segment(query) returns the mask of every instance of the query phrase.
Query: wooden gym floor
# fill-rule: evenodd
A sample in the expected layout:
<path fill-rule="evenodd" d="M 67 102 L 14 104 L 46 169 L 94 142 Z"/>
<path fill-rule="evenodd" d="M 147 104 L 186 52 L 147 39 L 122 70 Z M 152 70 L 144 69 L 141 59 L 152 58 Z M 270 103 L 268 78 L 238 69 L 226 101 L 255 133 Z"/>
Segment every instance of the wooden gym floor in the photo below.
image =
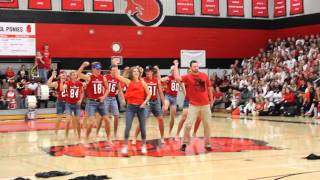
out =
<path fill-rule="evenodd" d="M 159 146 L 158 140 L 159 136 L 157 128 L 157 121 L 152 117 L 147 121 L 148 156 L 141 156 L 139 151 L 140 145 L 131 146 L 130 157 L 122 157 L 120 152 L 122 141 L 115 141 L 112 146 L 104 142 L 105 133 L 101 131 L 99 138 L 92 143 L 84 145 L 77 141 L 72 131 L 69 140 L 64 140 L 64 131 L 60 131 L 57 138 L 52 130 L 54 118 L 42 119 L 26 125 L 23 121 L 15 120 L 6 121 L 6 117 L 2 117 L 0 123 L 0 179 L 12 179 L 20 177 L 35 179 L 34 174 L 38 172 L 57 170 L 74 172 L 72 175 L 52 179 L 64 179 L 91 174 L 102 175 L 109 175 L 112 179 L 135 180 L 151 179 L 156 180 L 180 180 L 206 179 L 251 180 L 298 179 L 309 180 L 320 179 L 320 160 L 311 161 L 303 158 L 311 153 L 320 154 L 320 130 L 318 121 L 310 118 L 296 117 L 292 118 L 278 117 L 234 117 L 221 113 L 215 113 L 212 118 L 211 125 L 211 132 L 213 147 L 213 152 L 205 152 L 202 146 L 203 129 L 201 125 L 198 134 L 199 138 L 194 138 L 186 153 L 179 152 L 180 141 L 172 139 L 167 139 L 165 144 Z M 122 140 L 124 127 L 124 120 L 121 116 L 118 137 Z M 180 117 L 178 116 L 174 128 L 175 132 Z M 168 118 L 166 118 L 166 128 L 169 125 Z"/>

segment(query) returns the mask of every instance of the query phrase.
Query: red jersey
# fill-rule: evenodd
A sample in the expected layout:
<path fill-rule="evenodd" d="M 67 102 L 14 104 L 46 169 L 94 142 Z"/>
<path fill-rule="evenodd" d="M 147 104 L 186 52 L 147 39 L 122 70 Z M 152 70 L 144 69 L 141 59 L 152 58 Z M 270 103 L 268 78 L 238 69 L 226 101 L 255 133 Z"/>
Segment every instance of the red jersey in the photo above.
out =
<path fill-rule="evenodd" d="M 127 91 L 125 95 L 125 99 L 127 100 L 128 104 L 140 105 L 143 104 L 144 101 L 146 96 L 145 90 L 143 86 L 142 82 L 141 80 L 137 82 L 131 81 L 127 89 Z"/>
<path fill-rule="evenodd" d="M 105 78 L 107 79 L 109 92 L 108 97 L 115 97 L 117 93 L 119 82 L 120 84 L 120 81 L 114 77 L 113 77 L 110 75 L 106 75 Z"/>
<path fill-rule="evenodd" d="M 60 80 L 56 83 L 58 83 L 57 92 L 57 99 L 60 101 L 64 101 L 64 103 L 67 99 L 67 90 L 60 91 L 62 90 L 59 90 L 63 88 L 60 88 Z"/>
<path fill-rule="evenodd" d="M 198 74 L 194 75 L 195 74 L 190 74 L 182 76 L 182 81 L 187 85 L 188 89 L 187 91 L 189 95 L 188 96 L 190 104 L 198 106 L 208 105 L 209 103 L 209 96 L 208 89 L 211 85 L 211 84 L 207 75 L 207 74 L 200 72 Z"/>
<path fill-rule="evenodd" d="M 76 82 L 71 81 L 67 81 L 65 84 L 67 85 L 67 92 L 68 94 L 66 102 L 70 104 L 74 104 L 78 103 L 81 97 L 82 91 L 82 86 L 83 86 L 81 82 L 79 81 L 74 81 Z"/>
<path fill-rule="evenodd" d="M 177 93 L 179 89 L 179 84 L 176 82 L 174 77 L 172 76 L 168 76 L 167 84 L 166 93 L 167 94 L 171 96 L 177 96 Z"/>
<path fill-rule="evenodd" d="M 87 88 L 86 90 L 87 94 L 87 98 L 96 100 L 103 96 L 105 92 L 104 81 L 104 76 L 102 75 L 94 76 L 96 75 L 92 75 L 91 74 L 89 83 L 87 84 Z"/>
<path fill-rule="evenodd" d="M 158 98 L 158 79 L 156 78 L 149 79 L 145 77 L 144 80 L 146 83 L 151 94 L 151 96 L 150 100 L 157 100 Z"/>

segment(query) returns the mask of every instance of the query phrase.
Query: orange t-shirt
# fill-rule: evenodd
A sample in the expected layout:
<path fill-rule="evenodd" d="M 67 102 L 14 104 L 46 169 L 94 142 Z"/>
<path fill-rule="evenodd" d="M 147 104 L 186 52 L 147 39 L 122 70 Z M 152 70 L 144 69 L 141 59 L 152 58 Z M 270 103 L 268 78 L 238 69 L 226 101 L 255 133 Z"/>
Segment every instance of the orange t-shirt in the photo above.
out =
<path fill-rule="evenodd" d="M 125 98 L 128 104 L 140 105 L 143 104 L 144 101 L 146 96 L 145 90 L 143 86 L 142 82 L 141 80 L 137 82 L 131 81 L 128 87 L 127 88 L 126 95 L 125 93 Z"/>

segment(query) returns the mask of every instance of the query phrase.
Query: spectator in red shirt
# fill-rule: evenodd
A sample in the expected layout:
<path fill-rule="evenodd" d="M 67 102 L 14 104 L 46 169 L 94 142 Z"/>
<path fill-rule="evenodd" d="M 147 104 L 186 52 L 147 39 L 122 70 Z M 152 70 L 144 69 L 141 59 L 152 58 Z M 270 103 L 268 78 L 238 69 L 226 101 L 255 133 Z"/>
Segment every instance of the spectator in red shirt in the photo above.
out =
<path fill-rule="evenodd" d="M 283 106 L 287 106 L 291 105 L 291 106 L 296 104 L 296 99 L 294 94 L 288 87 L 286 88 L 285 89 L 285 93 L 283 95 L 283 100 L 282 98 Z"/>
<path fill-rule="evenodd" d="M 219 88 L 218 86 L 214 88 L 213 97 L 213 106 L 211 110 L 212 110 L 213 113 L 214 111 L 215 106 L 216 106 L 223 103 L 224 94 L 220 91 L 220 86 Z"/>
<path fill-rule="evenodd" d="M 15 73 L 12 67 L 13 66 L 8 66 L 5 72 L 6 79 L 6 83 L 7 81 L 11 86 L 15 86 L 14 81 L 15 83 L 15 79 L 14 79 L 16 74 Z"/>
<path fill-rule="evenodd" d="M 44 50 L 42 54 L 41 53 L 42 52 L 37 52 L 37 56 L 36 58 L 38 67 L 38 71 L 39 77 L 43 79 L 45 82 L 46 83 L 48 79 L 48 73 L 50 69 L 51 63 L 51 58 L 49 50 L 49 48 L 48 44 L 45 44 L 44 46 Z M 41 56 L 39 55 L 41 54 Z"/>

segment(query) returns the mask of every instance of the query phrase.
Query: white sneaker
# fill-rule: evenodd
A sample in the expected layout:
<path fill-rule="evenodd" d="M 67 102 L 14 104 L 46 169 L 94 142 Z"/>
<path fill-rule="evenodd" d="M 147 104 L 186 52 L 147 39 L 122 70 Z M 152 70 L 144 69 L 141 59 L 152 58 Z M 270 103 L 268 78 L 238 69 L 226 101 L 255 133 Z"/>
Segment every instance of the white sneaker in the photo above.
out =
<path fill-rule="evenodd" d="M 165 144 L 165 142 L 164 138 L 161 138 L 160 142 L 161 140 L 161 144 Z"/>
<path fill-rule="evenodd" d="M 128 154 L 128 146 L 124 146 L 121 151 L 122 154 Z"/>
<path fill-rule="evenodd" d="M 136 145 L 136 139 L 133 139 L 132 141 L 132 145 Z"/>
<path fill-rule="evenodd" d="M 141 148 L 141 153 L 143 154 L 147 154 L 147 150 L 146 145 L 143 145 Z"/>

